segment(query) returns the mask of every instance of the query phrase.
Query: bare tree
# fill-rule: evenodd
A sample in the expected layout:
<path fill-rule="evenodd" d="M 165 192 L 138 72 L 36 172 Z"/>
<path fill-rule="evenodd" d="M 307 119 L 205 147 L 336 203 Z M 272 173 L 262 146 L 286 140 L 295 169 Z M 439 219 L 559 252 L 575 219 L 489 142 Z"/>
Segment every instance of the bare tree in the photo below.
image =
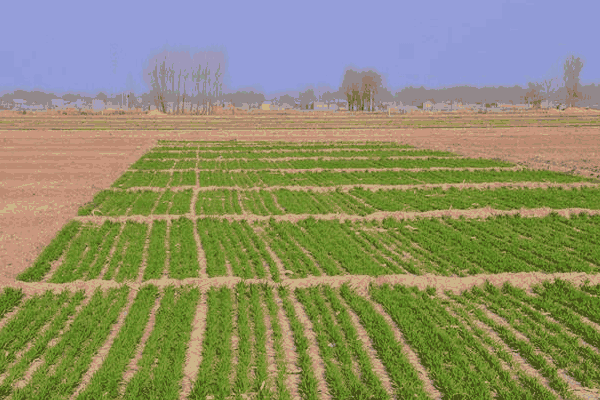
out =
<path fill-rule="evenodd" d="M 218 52 L 197 52 L 192 58 L 187 51 L 174 52 L 164 51 L 151 59 L 148 67 L 144 71 L 144 79 L 149 84 L 156 106 L 163 112 L 167 111 L 166 102 L 178 103 L 173 111 L 177 113 L 184 113 L 186 99 L 196 96 L 198 112 L 204 108 L 205 113 L 211 113 L 211 102 L 214 96 L 222 96 L 223 88 L 222 76 L 226 67 L 225 54 Z M 211 76 L 211 69 L 217 69 L 217 76 Z M 204 102 L 204 107 L 199 105 Z"/>
<path fill-rule="evenodd" d="M 351 69 L 347 69 L 345 73 L 341 86 L 340 90 L 345 96 L 347 100 L 349 110 L 354 109 L 356 104 L 357 96 L 360 86 L 360 77 L 357 71 Z"/>
<path fill-rule="evenodd" d="M 222 73 L 220 72 L 221 68 L 220 62 L 219 65 L 215 74 L 215 80 L 213 84 L 213 92 L 216 100 L 220 102 L 220 97 L 222 93 L 221 91 L 222 89 L 222 83 L 220 83 L 220 80 Z"/>
<path fill-rule="evenodd" d="M 167 91 L 168 71 L 166 64 L 167 57 L 165 54 L 164 60 L 159 64 L 157 59 L 153 59 L 154 63 L 149 66 L 149 70 L 147 70 L 146 75 L 150 81 L 151 91 L 156 107 L 163 112 L 166 112 L 166 108 L 165 104 Z"/>
<path fill-rule="evenodd" d="M 179 114 L 180 112 L 180 94 L 181 80 L 182 72 L 180 67 L 178 70 L 178 71 L 177 98 L 177 104 L 176 113 Z"/>
<path fill-rule="evenodd" d="M 572 106 L 578 99 L 582 97 L 579 89 L 580 73 L 583 67 L 583 61 L 579 57 L 575 58 L 573 55 L 565 61 L 564 66 L 564 73 L 563 78 L 567 92 L 566 100 L 566 104 Z"/>
<path fill-rule="evenodd" d="M 200 64 L 199 64 L 195 73 L 194 76 L 196 88 L 197 104 L 197 113 L 200 114 L 201 110 L 200 102 L 205 89 L 204 82 L 206 78 L 206 73 L 204 69 L 203 70 Z"/>
<path fill-rule="evenodd" d="M 528 82 L 528 89 L 526 93 L 524 98 L 526 103 L 532 105 L 537 108 L 541 105 L 541 92 L 544 87 L 542 83 L 536 83 Z"/>
<path fill-rule="evenodd" d="M 364 106 L 365 100 L 367 105 L 367 111 L 373 111 L 374 96 L 377 91 L 377 85 L 374 78 L 371 74 L 363 74 L 361 81 L 362 85 L 361 89 L 362 93 L 361 98 L 363 102 L 362 108 L 364 111 Z"/>
<path fill-rule="evenodd" d="M 185 107 L 186 89 L 186 83 L 188 79 L 190 74 L 187 69 L 184 69 L 183 76 L 184 79 L 183 84 L 184 82 L 183 89 L 183 104 L 182 113 L 186 112 L 185 111 Z"/>

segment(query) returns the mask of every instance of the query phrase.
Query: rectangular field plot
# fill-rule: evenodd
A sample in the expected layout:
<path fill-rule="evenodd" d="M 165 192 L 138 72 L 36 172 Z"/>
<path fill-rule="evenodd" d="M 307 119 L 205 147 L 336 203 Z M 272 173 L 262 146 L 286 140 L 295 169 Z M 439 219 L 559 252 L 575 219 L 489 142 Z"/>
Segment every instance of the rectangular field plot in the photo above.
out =
<path fill-rule="evenodd" d="M 265 278 L 269 276 L 275 281 L 280 281 L 280 275 L 275 262 L 267 250 L 264 240 L 260 238 L 246 221 L 238 222 L 231 222 L 224 220 L 206 218 L 197 220 L 199 237 L 206 256 L 206 272 L 209 277 L 224 276 L 235 276 L 243 278 Z"/>
<path fill-rule="evenodd" d="M 429 157 L 460 158 L 457 154 L 445 151 L 410 149 L 371 151 L 367 153 L 363 151 L 310 151 L 294 152 L 286 151 L 282 152 L 272 151 L 252 152 L 248 151 L 242 152 L 227 152 L 227 150 L 218 150 L 207 152 L 195 152 L 170 150 L 160 151 L 154 150 L 140 157 L 140 162 L 163 161 L 189 161 L 200 160 L 199 168 L 211 169 L 228 167 L 229 170 L 239 162 L 250 162 L 254 163 L 283 161 L 282 159 L 294 161 L 301 161 L 305 159 L 318 159 L 322 158 L 332 159 L 331 161 L 347 159 L 370 159 L 374 160 L 397 159 L 408 159 L 416 157 Z"/>
<path fill-rule="evenodd" d="M 240 160 L 219 162 L 187 160 L 177 161 L 173 160 L 155 161 L 139 161 L 132 165 L 131 169 L 143 170 L 186 169 L 195 169 L 198 164 L 200 169 L 221 169 L 225 170 L 240 169 L 258 170 L 263 169 L 318 169 L 375 168 L 432 168 L 436 167 L 451 168 L 479 168 L 502 167 L 511 167 L 515 164 L 501 161 L 482 159 L 456 158 L 432 158 L 422 159 L 405 157 L 407 158 L 359 159 L 328 160 L 312 159 L 281 161 L 274 161 L 260 160 L 246 161 Z"/>
<path fill-rule="evenodd" d="M 404 157 L 425 156 L 448 157 L 458 157 L 455 153 L 445 151 L 423 150 L 405 148 L 394 150 L 385 149 L 379 150 L 339 149 L 333 149 L 329 151 L 321 150 L 289 150 L 285 151 L 281 150 L 243 150 L 223 151 L 219 150 L 207 151 L 199 151 L 195 153 L 177 151 L 170 149 L 165 149 L 155 148 L 154 151 L 148 153 L 140 160 L 147 161 L 161 159 L 189 159 L 214 160 L 249 159 L 247 160 L 262 159 L 293 158 L 319 157 L 338 158 L 371 157 Z"/>
<path fill-rule="evenodd" d="M 167 187 L 172 178 L 172 174 L 168 172 L 139 172 L 126 172 L 113 183 L 112 187 L 117 188 L 146 187 Z"/>
<path fill-rule="evenodd" d="M 188 141 L 182 142 L 166 142 L 159 141 L 155 151 L 169 151 L 174 150 L 181 151 L 188 150 L 211 151 L 241 151 L 264 150 L 268 151 L 273 150 L 316 150 L 339 149 L 358 149 L 362 150 L 367 149 L 375 150 L 382 149 L 408 149 L 413 148 L 413 146 L 391 142 L 337 142 L 333 143 L 319 142 L 269 142 L 265 141 L 261 142 L 217 142 L 213 143 L 203 142 L 192 142 Z"/>
<path fill-rule="evenodd" d="M 239 214 L 242 214 L 242 210 L 239 202 L 239 198 L 244 195 L 242 192 L 225 189 L 226 190 L 200 191 L 198 194 L 198 198 L 195 207 L 197 214 L 210 215 Z"/>
<path fill-rule="evenodd" d="M 296 223 L 271 221 L 265 225 L 263 236 L 292 277 L 353 274 L 375 276 L 393 274 L 407 274 L 419 275 L 430 273 L 448 276 L 464 276 L 487 273 L 541 271 L 549 273 L 562 272 L 577 272 L 596 273 L 600 271 L 598 238 L 597 234 L 600 217 L 583 214 L 569 219 L 552 214 L 543 218 L 522 218 L 518 216 L 501 216 L 484 220 L 437 218 L 399 221 L 390 218 L 380 222 L 356 223 L 308 219 Z"/>
<path fill-rule="evenodd" d="M 500 210 L 511 210 L 523 208 L 538 208 L 547 207 L 555 209 L 572 208 L 579 208 L 600 209 L 600 187 L 565 188 L 559 187 L 536 188 L 518 187 L 501 187 L 493 189 L 458 188 L 452 187 L 446 190 L 439 188 L 416 190 L 381 190 L 371 191 L 359 187 L 349 190 L 347 197 L 359 199 L 374 210 L 383 211 L 416 211 L 420 212 L 436 210 L 444 210 L 449 208 L 462 210 L 489 207 Z M 287 203 L 278 200 L 285 208 Z"/>
<path fill-rule="evenodd" d="M 231 141 L 213 142 L 203 141 L 199 142 L 189 141 L 177 141 L 159 140 L 158 145 L 162 148 L 166 148 L 178 150 L 183 149 L 214 150 L 222 151 L 223 150 L 256 149 L 270 149 L 274 150 L 281 149 L 311 149 L 315 150 L 324 149 L 347 148 L 372 149 L 401 148 L 412 148 L 412 146 L 391 142 L 377 142 L 373 141 L 359 142 L 353 141 L 319 142 L 301 141 L 303 142 L 263 141 Z"/>

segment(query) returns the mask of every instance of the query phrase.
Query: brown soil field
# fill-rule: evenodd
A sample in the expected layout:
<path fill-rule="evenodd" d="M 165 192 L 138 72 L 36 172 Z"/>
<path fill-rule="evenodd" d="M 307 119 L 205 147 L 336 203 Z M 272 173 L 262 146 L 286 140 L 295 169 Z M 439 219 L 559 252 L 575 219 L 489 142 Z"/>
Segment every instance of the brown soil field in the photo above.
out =
<path fill-rule="evenodd" d="M 107 188 L 135 161 L 161 139 L 180 140 L 222 140 L 333 141 L 370 140 L 393 141 L 409 144 L 418 148 L 451 151 L 463 156 L 494 158 L 520 163 L 527 166 L 597 177 L 600 170 L 600 129 L 590 127 L 458 129 L 346 130 L 335 131 L 327 130 L 260 131 L 252 130 L 222 131 L 63 131 L 56 130 L 0 131 L 0 285 L 14 282 L 15 277 L 30 265 L 66 222 L 75 216 L 79 207 L 90 201 L 97 192 Z"/>
<path fill-rule="evenodd" d="M 527 127 L 544 126 L 551 127 L 574 126 L 600 126 L 600 110 L 574 108 L 563 111 L 553 110 L 542 110 L 515 112 L 478 113 L 467 111 L 446 113 L 416 112 L 405 114 L 379 112 L 367 113 L 358 112 L 290 111 L 269 111 L 255 110 L 251 112 L 237 112 L 233 114 L 228 110 L 219 110 L 214 115 L 181 114 L 164 114 L 152 112 L 108 110 L 102 112 L 80 111 L 74 110 L 19 113 L 15 111 L 0 111 L 0 128 L 8 130 L 89 130 L 138 130 L 142 129 L 169 130 L 229 130 L 236 131 L 250 129 L 266 130 L 289 129 L 322 129 L 326 130 L 375 128 L 382 129 L 434 128 L 447 127 L 455 128 L 498 127 Z"/>

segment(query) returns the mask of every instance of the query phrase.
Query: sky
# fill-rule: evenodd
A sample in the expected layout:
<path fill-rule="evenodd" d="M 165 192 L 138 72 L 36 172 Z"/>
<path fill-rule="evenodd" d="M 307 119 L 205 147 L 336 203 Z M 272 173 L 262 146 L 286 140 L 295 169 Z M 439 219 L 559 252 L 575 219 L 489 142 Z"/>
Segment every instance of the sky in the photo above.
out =
<path fill-rule="evenodd" d="M 9 2 L 3 5 L 3 39 L 0 48 L 0 94 L 17 89 L 46 91 L 55 93 L 116 94 L 126 90 L 142 93 L 148 90 L 141 73 L 150 58 L 164 50 L 197 52 L 202 51 L 222 51 L 227 63 L 224 81 L 224 90 L 256 90 L 268 96 L 320 87 L 339 89 L 345 68 L 373 69 L 379 72 L 392 92 L 407 86 L 446 87 L 459 85 L 484 86 L 525 86 L 530 82 L 559 77 L 562 81 L 562 64 L 571 53 L 584 61 L 581 84 L 600 83 L 600 53 L 597 49 L 598 27 L 594 17 L 599 6 L 596 0 L 569 2 L 527 0 L 499 1 L 464 0 L 392 1 L 361 2 L 351 1 L 204 1 L 180 1 L 171 6 L 167 2 L 123 1 L 86 2 L 65 0 L 57 2 L 33 0 L 26 2 Z"/>

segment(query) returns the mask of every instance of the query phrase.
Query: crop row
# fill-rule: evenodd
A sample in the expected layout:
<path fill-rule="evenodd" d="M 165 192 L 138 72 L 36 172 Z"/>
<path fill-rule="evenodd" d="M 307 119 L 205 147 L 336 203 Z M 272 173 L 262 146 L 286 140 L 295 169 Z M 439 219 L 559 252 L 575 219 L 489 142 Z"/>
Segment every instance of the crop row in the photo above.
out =
<path fill-rule="evenodd" d="M 376 150 L 340 149 L 335 151 L 309 150 L 297 151 L 293 150 L 287 151 L 244 150 L 236 151 L 202 151 L 192 152 L 187 150 L 177 151 L 164 149 L 159 147 L 143 156 L 144 159 L 153 158 L 191 158 L 214 159 L 231 159 L 242 158 L 246 159 L 269 158 L 306 157 L 324 156 L 331 157 L 379 157 L 402 156 L 432 156 L 449 157 L 456 156 L 456 154 L 444 151 L 418 150 L 410 148 L 404 148 L 393 150 Z"/>
<path fill-rule="evenodd" d="M 357 187 L 345 193 L 339 190 L 327 192 L 305 191 L 294 191 L 287 189 L 248 191 L 240 191 L 232 189 L 221 189 L 206 191 L 199 191 L 195 208 L 197 215 L 219 215 L 247 213 L 257 215 L 310 214 L 319 214 L 340 213 L 363 216 L 378 211 L 422 212 L 436 210 L 458 209 L 462 210 L 489 207 L 501 210 L 548 207 L 553 209 L 574 208 L 598 209 L 600 205 L 600 187 L 586 187 L 565 189 L 561 187 L 538 188 L 504 187 L 488 190 L 482 190 L 471 188 L 461 189 L 453 187 L 446 190 L 439 188 L 431 188 L 415 190 L 389 189 L 372 191 Z M 102 191 L 95 196 L 92 202 L 85 205 L 78 212 L 79 216 L 94 215 L 112 216 L 121 215 L 157 215 L 164 214 L 177 215 L 189 213 L 192 194 L 190 189 L 172 192 L 168 189 L 163 193 L 148 191 Z"/>
<path fill-rule="evenodd" d="M 276 162 L 280 159 L 298 159 L 298 161 L 310 158 L 346 159 L 363 158 L 373 159 L 400 158 L 423 157 L 455 157 L 460 158 L 457 154 L 445 151 L 410 149 L 406 149 L 402 151 L 392 152 L 388 150 L 381 150 L 377 153 L 353 152 L 349 155 L 337 152 L 321 152 L 293 154 L 289 152 L 281 153 L 274 152 L 266 153 L 262 153 L 257 156 L 247 157 L 237 154 L 230 154 L 224 153 L 222 157 L 213 152 L 207 153 L 200 153 L 196 151 L 152 151 L 142 156 L 139 161 L 166 160 L 194 160 L 201 161 L 211 168 L 221 168 L 220 165 L 229 165 L 238 161 L 252 162 L 265 161 Z"/>
<path fill-rule="evenodd" d="M 413 159 L 409 158 L 391 159 L 384 158 L 375 160 L 364 159 L 354 160 L 313 160 L 315 159 L 284 161 L 261 161 L 257 160 L 243 161 L 238 160 L 221 162 L 186 160 L 177 161 L 173 160 L 140 160 L 132 165 L 130 169 L 149 170 L 180 169 L 220 169 L 224 170 L 235 169 L 248 169 L 252 170 L 269 169 L 311 169 L 315 168 L 328 169 L 359 168 L 427 168 L 435 167 L 464 168 L 510 167 L 515 165 L 507 162 L 485 159 L 455 158 L 441 158 Z"/>
<path fill-rule="evenodd" d="M 421 268 L 438 274 L 462 276 L 483 273 L 542 271 L 550 273 L 559 272 L 580 272 L 593 273 L 598 271 L 600 248 L 595 244 L 600 238 L 598 234 L 598 217 L 585 214 L 574 215 L 569 218 L 561 217 L 553 213 L 543 218 L 524 218 L 519 215 L 491 217 L 484 220 L 455 219 L 446 217 L 442 219 L 430 218 L 407 221 L 399 221 L 389 218 L 380 223 L 375 221 L 365 223 L 368 235 L 375 242 L 380 242 L 395 248 L 396 252 L 405 251 L 418 260 Z"/>
<path fill-rule="evenodd" d="M 203 293 L 191 286 L 157 288 L 153 285 L 142 286 L 128 305 L 129 288 L 125 286 L 105 291 L 97 289 L 88 300 L 84 291 L 39 294 L 26 298 L 20 290 L 8 288 L 0 295 L 0 319 L 9 311 L 16 311 L 0 331 L 0 372 L 5 376 L 0 386 L 0 396 L 21 399 L 70 398 L 77 391 L 76 399 L 119 398 L 180 398 L 187 352 L 202 354 L 187 399 L 201 399 L 248 395 L 263 398 L 291 399 L 293 392 L 306 399 L 319 399 L 319 372 L 312 365 L 322 362 L 325 388 L 331 398 L 430 398 L 423 379 L 429 379 L 442 397 L 550 399 L 574 397 L 571 386 L 558 373 L 559 368 L 591 391 L 600 387 L 600 333 L 583 318 L 600 323 L 600 304 L 587 291 L 595 287 L 580 287 L 558 280 L 535 287 L 535 297 L 506 283 L 500 290 L 488 283 L 457 295 L 448 291 L 442 299 L 431 286 L 425 290 L 399 285 L 371 285 L 368 296 L 361 295 L 344 283 L 339 290 L 323 285 L 291 291 L 283 286 L 273 289 L 266 285 L 238 283 L 234 289 L 214 287 Z M 122 321 L 112 344 L 87 383 L 82 380 L 121 315 Z M 194 316 L 203 297 L 207 305 L 200 342 L 190 349 Z M 397 339 L 398 333 L 417 357 L 427 376 L 420 376 L 403 343 Z M 293 348 L 284 353 L 284 334 L 287 330 L 292 336 Z M 548 382 L 523 371 L 522 360 Z M 136 365 L 131 365 L 137 350 L 142 353 Z M 27 372 L 38 362 L 37 370 L 26 379 Z M 149 336 L 142 345 L 142 336 L 150 327 Z M 299 370 L 298 380 L 292 380 L 294 370 Z M 292 350 L 294 359 L 285 356 Z M 156 321 L 149 327 L 152 314 Z M 374 368 L 377 361 L 384 369 Z M 522 356 L 518 360 L 510 351 Z"/>
<path fill-rule="evenodd" d="M 464 276 L 468 274 L 539 271 L 550 272 L 579 272 L 594 273 L 599 271 L 600 246 L 599 216 L 575 215 L 568 218 L 550 214 L 543 218 L 523 218 L 518 215 L 493 217 L 483 220 L 426 218 L 400 221 L 390 218 L 381 222 L 373 221 L 359 222 L 306 219 L 296 223 L 270 220 L 250 225 L 247 221 L 235 222 L 220 219 L 202 218 L 195 223 L 199 241 L 195 239 L 194 222 L 183 217 L 169 223 L 162 221 L 146 224 L 130 221 L 123 224 L 106 221 L 101 225 L 70 222 L 28 270 L 17 276 L 20 281 L 39 281 L 50 272 L 52 262 L 64 257 L 49 281 L 59 283 L 83 279 L 135 280 L 141 273 L 143 280 L 160 278 L 164 274 L 172 278 L 181 279 L 199 276 L 198 247 L 203 248 L 206 260 L 206 273 L 209 277 L 228 276 L 270 278 L 278 282 L 281 273 L 267 249 L 273 250 L 289 277 L 356 274 L 373 276 L 408 273 L 418 275 L 428 273 Z M 149 241 L 148 256 L 143 255 L 146 236 Z M 145 256 L 147 260 L 146 271 L 140 271 Z"/>
<path fill-rule="evenodd" d="M 174 191 L 167 190 L 161 193 L 152 191 L 139 191 L 125 192 L 103 191 L 98 193 L 91 202 L 82 207 L 78 212 L 79 216 L 94 215 L 107 216 L 130 215 L 161 215 L 165 214 L 174 215 L 189 213 L 192 196 L 192 190 L 188 189 L 181 191 Z"/>
<path fill-rule="evenodd" d="M 283 152 L 292 151 L 347 150 L 383 150 L 406 149 L 413 149 L 415 146 L 394 143 L 376 144 L 350 144 L 336 145 L 322 144 L 308 145 L 288 143 L 289 144 L 277 146 L 235 145 L 224 146 L 226 145 L 210 146 L 194 146 L 190 145 L 182 146 L 161 146 L 155 147 L 156 151 L 187 151 L 192 150 L 204 152 L 260 152 L 281 151 Z"/>
<path fill-rule="evenodd" d="M 171 173 L 167 172 L 126 172 L 114 182 L 112 186 L 125 188 L 134 187 L 154 187 L 183 186 L 197 186 L 197 173 L 194 171 L 176 171 Z"/>
<path fill-rule="evenodd" d="M 208 150 L 220 150 L 269 149 L 275 150 L 278 149 L 311 149 L 316 150 L 321 149 L 344 148 L 372 149 L 389 148 L 410 148 L 410 146 L 393 142 L 356 142 L 348 141 L 326 142 L 299 142 L 253 141 L 240 141 L 204 142 L 184 141 L 186 142 L 161 140 L 157 143 L 162 148 L 166 148 L 176 150 L 185 149 Z"/>
<path fill-rule="evenodd" d="M 597 182 L 596 179 L 545 170 L 520 170 L 496 171 L 492 170 L 458 171 L 451 170 L 431 171 L 418 171 L 332 172 L 328 171 L 316 172 L 287 173 L 263 171 L 241 172 L 211 171 L 201 171 L 197 173 L 193 171 L 157 172 L 125 172 L 112 186 L 118 188 L 124 188 L 150 186 L 159 187 L 195 186 L 197 177 L 200 187 L 216 186 L 223 187 L 308 186 L 327 186 L 369 184 L 392 185 L 438 183 L 462 183 L 507 182 L 553 182 L 560 183 L 583 182 Z"/>

